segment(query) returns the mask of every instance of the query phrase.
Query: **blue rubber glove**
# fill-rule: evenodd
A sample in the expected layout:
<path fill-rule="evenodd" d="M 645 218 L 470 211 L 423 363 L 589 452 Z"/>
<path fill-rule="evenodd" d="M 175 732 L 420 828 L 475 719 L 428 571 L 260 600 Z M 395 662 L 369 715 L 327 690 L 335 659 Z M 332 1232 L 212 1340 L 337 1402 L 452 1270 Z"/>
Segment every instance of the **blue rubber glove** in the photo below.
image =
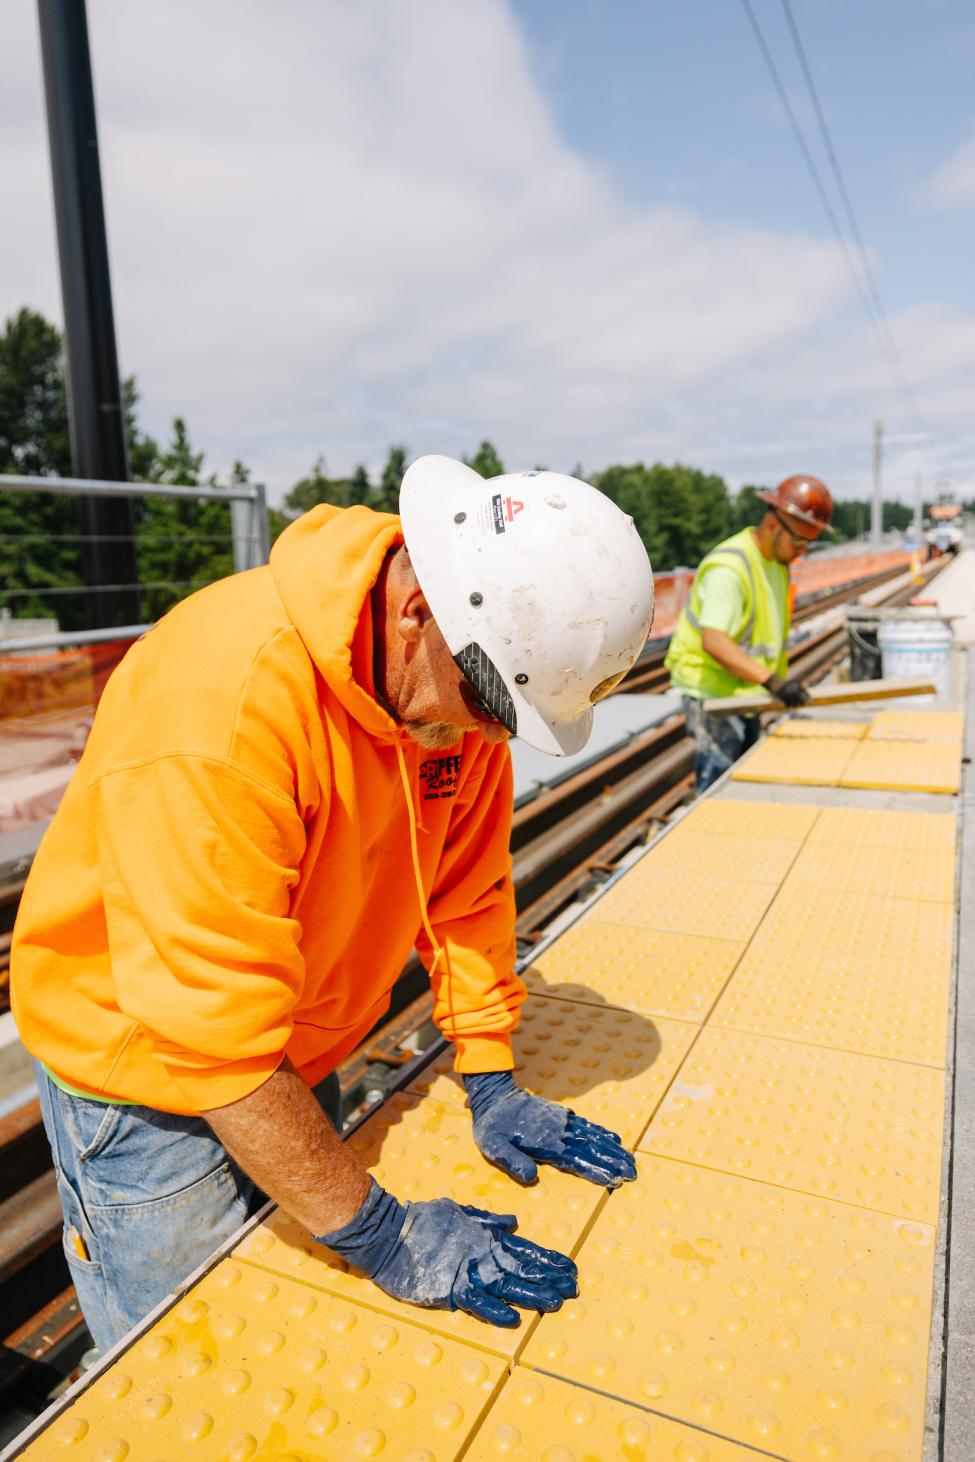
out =
<path fill-rule="evenodd" d="M 364 1204 L 348 1225 L 316 1239 L 370 1277 L 388 1295 L 425 1307 L 463 1310 L 491 1324 L 514 1328 L 520 1321 L 514 1306 L 551 1313 L 578 1293 L 576 1265 L 568 1257 L 514 1235 L 516 1216 L 490 1213 L 443 1198 L 420 1203 L 400 1202 L 373 1180 Z"/>
<path fill-rule="evenodd" d="M 510 1071 L 463 1076 L 473 1120 L 473 1134 L 483 1157 L 523 1184 L 536 1180 L 538 1163 L 547 1164 L 613 1189 L 637 1177 L 634 1158 L 622 1145 L 619 1135 L 576 1115 L 572 1110 L 534 1096 L 517 1086 Z"/>

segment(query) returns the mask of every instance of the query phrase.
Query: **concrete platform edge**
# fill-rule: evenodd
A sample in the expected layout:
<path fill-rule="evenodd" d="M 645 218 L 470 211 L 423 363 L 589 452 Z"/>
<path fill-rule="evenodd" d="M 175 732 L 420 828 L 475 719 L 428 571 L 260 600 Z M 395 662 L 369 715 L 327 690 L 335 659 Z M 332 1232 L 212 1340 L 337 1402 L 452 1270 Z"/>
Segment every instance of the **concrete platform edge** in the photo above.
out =
<path fill-rule="evenodd" d="M 975 764 L 975 650 L 967 650 L 965 765 L 960 803 L 962 848 L 957 935 L 957 954 L 953 1041 L 949 1055 L 953 1077 L 949 1107 L 947 1209 L 947 1246 L 940 1334 L 936 1307 L 932 1339 L 932 1366 L 929 1378 L 929 1418 L 938 1410 L 940 1426 L 926 1431 L 925 1462 L 963 1462 L 975 1455 L 975 1269 L 971 1263 L 975 1250 Z"/>

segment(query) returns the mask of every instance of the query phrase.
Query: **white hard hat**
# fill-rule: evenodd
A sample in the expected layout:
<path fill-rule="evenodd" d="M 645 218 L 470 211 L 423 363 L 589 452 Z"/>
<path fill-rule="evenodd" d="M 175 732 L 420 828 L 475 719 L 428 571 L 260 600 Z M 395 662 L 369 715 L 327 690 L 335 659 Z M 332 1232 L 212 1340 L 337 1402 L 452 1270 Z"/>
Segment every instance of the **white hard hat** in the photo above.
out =
<path fill-rule="evenodd" d="M 580 751 L 592 733 L 593 704 L 610 691 L 637 659 L 649 634 L 654 608 L 653 579 L 648 556 L 634 524 L 609 498 L 584 481 L 553 472 L 534 471 L 485 479 L 464 464 L 442 456 L 423 456 L 408 467 L 400 491 L 400 512 L 406 546 L 424 596 L 459 668 L 498 720 L 533 747 L 558 756 Z"/>

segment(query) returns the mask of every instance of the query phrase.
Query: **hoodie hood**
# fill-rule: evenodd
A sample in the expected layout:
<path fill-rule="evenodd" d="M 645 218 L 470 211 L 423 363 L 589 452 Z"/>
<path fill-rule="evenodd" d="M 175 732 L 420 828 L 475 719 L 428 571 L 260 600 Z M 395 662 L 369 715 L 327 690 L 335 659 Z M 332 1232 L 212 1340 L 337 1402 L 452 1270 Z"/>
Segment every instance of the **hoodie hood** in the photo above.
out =
<path fill-rule="evenodd" d="M 341 705 L 369 734 L 390 741 L 398 736 L 400 728 L 376 700 L 373 672 L 373 626 L 369 597 L 387 554 L 404 542 L 399 517 L 358 506 L 346 509 L 323 504 L 306 513 L 281 534 L 270 554 L 270 569 L 285 609 L 317 668 Z"/>

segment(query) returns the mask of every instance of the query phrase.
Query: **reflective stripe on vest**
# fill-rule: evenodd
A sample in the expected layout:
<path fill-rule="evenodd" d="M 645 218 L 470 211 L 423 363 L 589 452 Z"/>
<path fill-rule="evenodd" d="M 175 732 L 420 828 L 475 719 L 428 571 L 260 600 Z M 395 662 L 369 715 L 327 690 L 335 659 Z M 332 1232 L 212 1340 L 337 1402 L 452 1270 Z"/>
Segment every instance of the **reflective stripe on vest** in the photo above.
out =
<path fill-rule="evenodd" d="M 755 581 L 752 566 L 747 554 L 742 549 L 735 547 L 726 547 L 707 555 L 698 570 L 699 575 L 707 560 L 715 558 L 719 554 L 737 557 L 744 563 L 749 583 L 751 599 L 751 613 L 742 638 L 739 643 L 746 653 L 760 655 L 769 655 L 776 653 L 771 646 L 753 646 L 751 638 L 755 622 L 757 598 Z M 703 632 L 703 628 L 689 601 L 684 610 L 691 625 L 699 635 Z"/>

